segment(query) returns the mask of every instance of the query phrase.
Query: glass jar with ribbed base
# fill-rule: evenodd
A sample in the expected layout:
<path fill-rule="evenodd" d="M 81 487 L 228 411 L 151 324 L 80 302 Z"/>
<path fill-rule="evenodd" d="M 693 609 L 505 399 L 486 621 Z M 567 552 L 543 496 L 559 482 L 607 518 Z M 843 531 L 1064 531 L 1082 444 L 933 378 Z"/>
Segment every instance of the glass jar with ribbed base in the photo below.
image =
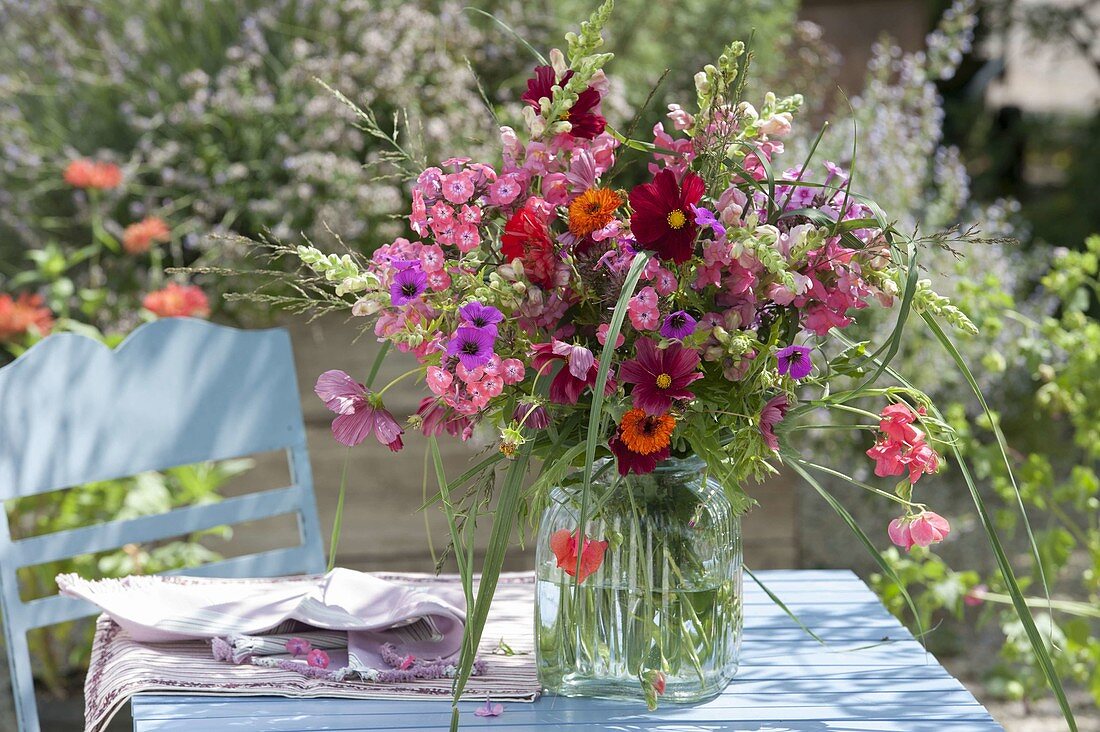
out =
<path fill-rule="evenodd" d="M 541 520 L 537 547 L 536 648 L 539 679 L 548 692 L 569 696 L 591 696 L 686 702 L 697 701 L 718 694 L 735 675 L 742 631 L 742 583 L 740 521 L 718 482 L 707 478 L 703 462 L 694 458 L 665 460 L 649 475 L 618 477 L 613 466 L 599 466 L 585 509 L 587 519 L 582 538 L 577 529 L 581 498 L 580 488 L 557 488 Z M 582 567 L 577 574 L 577 553 Z"/>

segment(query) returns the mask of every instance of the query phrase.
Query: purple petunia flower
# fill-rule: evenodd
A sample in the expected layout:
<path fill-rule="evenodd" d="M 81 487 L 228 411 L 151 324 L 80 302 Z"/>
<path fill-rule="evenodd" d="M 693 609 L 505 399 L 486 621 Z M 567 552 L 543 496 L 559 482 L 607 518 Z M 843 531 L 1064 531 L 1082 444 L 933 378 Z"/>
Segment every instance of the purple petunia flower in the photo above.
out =
<path fill-rule="evenodd" d="M 791 345 L 777 351 L 776 355 L 778 360 L 778 371 L 780 375 L 787 375 L 796 380 L 802 379 L 809 375 L 812 369 L 812 362 L 810 356 L 811 348 L 806 346 Z"/>
<path fill-rule="evenodd" d="M 495 336 L 497 332 L 497 324 L 503 321 L 504 316 L 498 309 L 492 306 L 487 306 L 475 301 L 462 306 L 459 311 L 459 315 L 464 324 L 481 329 L 490 330 Z"/>
<path fill-rule="evenodd" d="M 495 333 L 485 329 L 465 325 L 458 328 L 447 345 L 446 353 L 451 356 L 456 356 L 462 365 L 469 371 L 485 365 L 492 358 L 495 339 Z"/>
<path fill-rule="evenodd" d="M 416 299 L 426 291 L 428 280 L 427 274 L 417 265 L 398 270 L 390 287 L 391 301 L 394 306 L 401 307 Z"/>
<path fill-rule="evenodd" d="M 726 236 L 726 229 L 714 213 L 707 209 L 698 206 L 694 206 L 695 220 L 695 224 L 701 227 L 709 227 L 720 240 Z"/>
<path fill-rule="evenodd" d="M 696 319 L 685 311 L 681 310 L 672 313 L 666 317 L 662 326 L 659 331 L 662 336 L 669 339 L 682 340 L 691 335 L 694 331 L 697 323 Z"/>

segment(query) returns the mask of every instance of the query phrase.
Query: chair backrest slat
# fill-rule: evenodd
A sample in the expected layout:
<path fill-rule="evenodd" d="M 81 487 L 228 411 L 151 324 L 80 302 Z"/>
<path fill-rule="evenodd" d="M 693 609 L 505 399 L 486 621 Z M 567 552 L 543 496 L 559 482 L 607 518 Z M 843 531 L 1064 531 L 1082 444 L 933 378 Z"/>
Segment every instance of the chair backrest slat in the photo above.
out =
<path fill-rule="evenodd" d="M 192 505 L 155 515 L 117 521 L 60 532 L 41 535 L 13 542 L 9 550 L 9 559 L 18 567 L 30 566 L 121 547 L 126 544 L 151 542 L 173 536 L 181 536 L 227 524 L 247 522 L 294 512 L 301 506 L 302 490 L 298 485 L 290 487 L 237 496 L 218 503 Z"/>
<path fill-rule="evenodd" d="M 114 351 L 86 337 L 62 333 L 45 339 L 0 372 L 0 500 L 29 496 L 98 481 L 126 477 L 147 471 L 280 450 L 288 455 L 292 486 L 230 498 L 219 503 L 182 507 L 164 514 L 117 521 L 12 542 L 6 511 L 0 524 L 0 600 L 21 732 L 38 732 L 26 631 L 90 615 L 96 608 L 81 601 L 55 596 L 22 603 L 16 578 L 20 568 L 138 543 L 155 542 L 218 526 L 296 513 L 299 532 L 298 545 L 219 561 L 179 572 L 203 576 L 273 576 L 324 571 L 324 560 L 289 337 L 284 330 L 242 331 L 188 319 L 165 319 L 142 326 Z"/>

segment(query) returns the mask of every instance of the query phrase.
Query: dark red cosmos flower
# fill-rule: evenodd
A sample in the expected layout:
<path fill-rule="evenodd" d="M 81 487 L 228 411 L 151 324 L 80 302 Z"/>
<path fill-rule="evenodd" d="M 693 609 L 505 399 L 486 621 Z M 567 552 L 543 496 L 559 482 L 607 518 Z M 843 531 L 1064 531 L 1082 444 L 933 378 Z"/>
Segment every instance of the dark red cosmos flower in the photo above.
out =
<path fill-rule="evenodd" d="M 594 88 L 590 86 L 580 94 L 565 118 L 571 125 L 570 135 L 577 138 L 592 139 L 602 133 L 606 126 L 606 119 L 594 111 L 601 101 L 600 93 Z M 567 71 L 560 81 L 556 81 L 554 69 L 548 65 L 535 67 L 535 76 L 527 81 L 527 91 L 521 96 L 522 100 L 537 110 L 541 110 L 539 102 L 541 98 L 552 98 L 552 86 L 564 86 L 574 74 L 573 70 Z"/>
<path fill-rule="evenodd" d="M 699 353 L 674 342 L 665 349 L 658 349 L 655 342 L 648 338 L 641 338 L 635 343 L 636 358 L 624 362 L 620 368 L 619 376 L 623 382 L 633 384 L 631 395 L 634 406 L 643 409 L 648 415 L 659 415 L 668 411 L 676 399 L 692 399 L 695 395 L 686 387 L 704 375 L 696 370 L 700 361 Z"/>
<path fill-rule="evenodd" d="M 559 360 L 565 362 L 550 384 L 549 395 L 551 402 L 559 404 L 576 404 L 585 388 L 594 388 L 597 379 L 599 363 L 588 349 L 554 339 L 548 343 L 536 344 L 532 346 L 532 368 L 541 373 L 552 361 Z M 617 387 L 614 379 L 609 375 L 605 387 L 605 397 L 614 393 Z"/>
<path fill-rule="evenodd" d="M 545 217 L 538 209 L 535 198 L 531 198 L 508 221 L 501 239 L 503 256 L 510 262 L 518 258 L 522 261 L 527 279 L 545 289 L 550 289 L 554 286 L 555 254 Z"/>
<path fill-rule="evenodd" d="M 635 186 L 628 195 L 633 212 L 631 219 L 631 229 L 639 245 L 643 248 L 654 250 L 660 259 L 683 263 L 692 256 L 697 228 L 693 206 L 699 202 L 705 190 L 705 184 L 702 178 L 690 172 L 685 173 L 682 183 L 678 184 L 674 173 L 666 169 L 657 173 L 652 182 Z"/>

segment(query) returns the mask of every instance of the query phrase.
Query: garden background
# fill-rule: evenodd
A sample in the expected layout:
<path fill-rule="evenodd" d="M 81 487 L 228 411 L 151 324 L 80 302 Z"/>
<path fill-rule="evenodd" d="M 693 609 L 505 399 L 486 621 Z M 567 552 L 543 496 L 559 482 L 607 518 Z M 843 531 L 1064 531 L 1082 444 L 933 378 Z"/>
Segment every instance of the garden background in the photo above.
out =
<path fill-rule="evenodd" d="M 513 120 L 533 60 L 517 36 L 547 48 L 592 8 L 580 0 L 475 3 L 371 0 L 84 0 L 0 1 L 0 364 L 49 331 L 78 331 L 115 343 L 145 319 L 185 312 L 247 327 L 286 324 L 294 338 L 322 523 L 331 522 L 345 465 L 350 496 L 338 561 L 359 569 L 432 570 L 447 545 L 442 515 L 419 512 L 425 475 L 423 441 L 409 434 L 408 449 L 394 456 L 372 442 L 348 451 L 328 435 L 329 414 L 312 393 L 313 378 L 327 368 L 366 373 L 374 353 L 373 337 L 339 316 L 308 320 L 230 296 L 255 290 L 257 270 L 276 267 L 253 241 L 263 238 L 364 252 L 401 234 L 408 192 L 386 176 L 385 145 L 318 80 L 372 111 L 381 130 L 401 129 L 401 143 L 430 161 L 460 149 L 492 161 L 496 126 Z M 734 37 L 752 41 L 754 90 L 805 94 L 806 107 L 788 144 L 806 150 L 827 118 L 826 158 L 855 167 L 855 186 L 924 231 L 976 227 L 996 241 L 959 252 L 927 250 L 924 275 L 967 312 L 981 333 L 958 343 L 966 358 L 982 367 L 983 388 L 1008 437 L 1055 601 L 1048 609 L 1012 510 L 1012 492 L 994 457 L 994 436 L 941 354 L 911 332 L 900 357 L 921 386 L 948 410 L 1007 536 L 1012 538 L 1019 575 L 1030 579 L 1041 623 L 1053 624 L 1059 670 L 1070 684 L 1086 730 L 1100 727 L 1100 322 L 1100 170 L 1100 5 L 1070 0 L 806 0 L 619 0 L 608 46 L 616 53 L 604 114 L 618 124 L 650 129 L 671 102 L 692 98 L 692 74 Z M 930 500 L 952 519 L 953 533 L 935 552 L 887 553 L 918 600 L 930 646 L 1010 730 L 1062 729 L 992 567 L 972 564 L 983 538 L 956 475 L 949 469 L 935 478 Z M 25 536 L 202 501 L 277 482 L 278 456 L 256 456 L 254 460 L 179 469 L 8 504 L 14 531 Z M 758 492 L 762 504 L 744 522 L 749 567 L 851 567 L 870 580 L 890 607 L 909 624 L 896 588 L 874 575 L 845 526 L 792 478 L 780 476 Z M 238 529 L 232 545 L 225 530 L 81 559 L 74 569 L 93 576 L 158 571 L 259 547 L 292 524 L 275 522 Z M 80 715 L 79 686 L 87 651 L 87 625 L 77 624 L 34 637 L 44 697 L 71 700 L 49 704 L 44 729 L 63 729 Z M 859 520 L 887 547 L 884 511 L 838 482 Z M 80 185 L 70 163 L 84 158 L 118 166 L 119 185 Z M 867 445 L 832 442 L 823 434 L 814 450 L 849 460 L 857 479 Z M 26 597 L 52 593 L 57 564 L 24 575 Z M 420 394 L 411 386 L 391 391 L 386 403 L 398 416 L 414 413 Z M 472 451 L 456 442 L 445 442 L 447 466 L 460 469 Z M 531 554 L 510 553 L 510 569 L 528 569 Z M 9 710 L 0 710 L 0 729 L 15 728 Z"/>

